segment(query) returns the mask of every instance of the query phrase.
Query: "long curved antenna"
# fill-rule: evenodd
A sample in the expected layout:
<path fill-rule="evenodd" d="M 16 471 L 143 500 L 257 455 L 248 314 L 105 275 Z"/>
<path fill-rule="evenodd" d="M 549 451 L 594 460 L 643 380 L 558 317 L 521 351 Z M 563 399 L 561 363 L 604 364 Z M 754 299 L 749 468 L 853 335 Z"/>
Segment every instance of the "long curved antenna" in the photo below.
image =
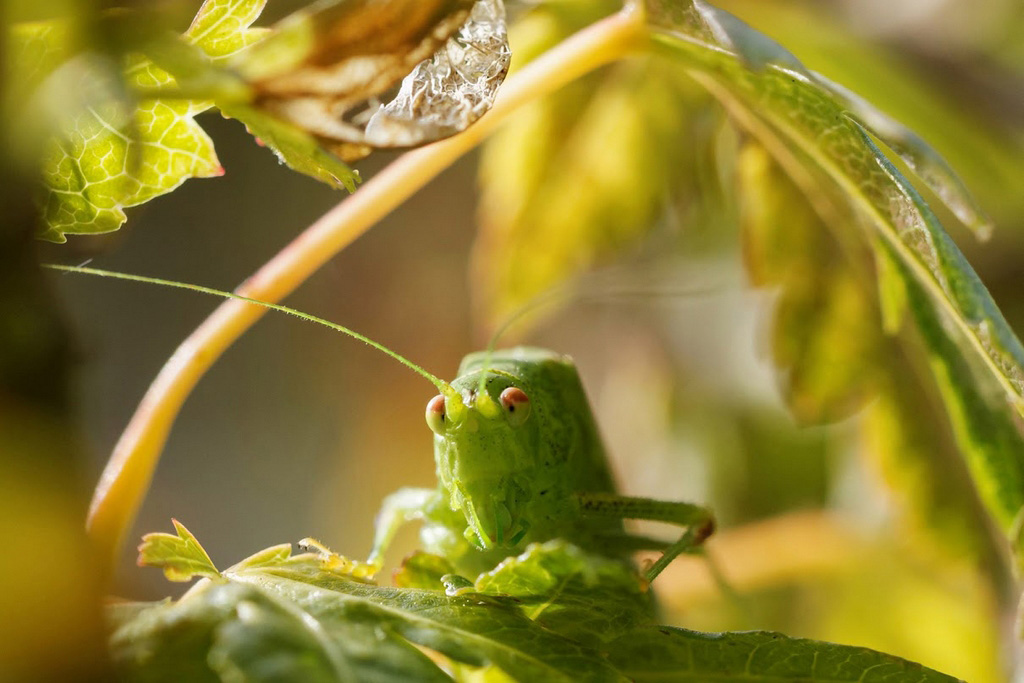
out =
<path fill-rule="evenodd" d="M 585 278 L 581 278 L 572 283 L 551 288 L 539 294 L 511 314 L 502 324 L 497 327 L 486 347 L 478 393 L 483 392 L 490 359 L 501 337 L 515 324 L 528 314 L 548 305 L 557 304 L 560 300 L 579 302 L 600 302 L 614 300 L 647 299 L 665 299 L 713 293 L 722 290 L 722 285 L 716 285 L 701 287 L 611 287 L 606 285 L 595 292 L 592 285 L 588 285 L 585 292 L 581 291 L 587 283 Z"/>
<path fill-rule="evenodd" d="M 183 289 L 225 298 L 235 299 L 285 313 L 329 328 L 341 332 L 366 344 L 391 357 L 421 375 L 432 383 L 444 394 L 455 394 L 448 383 L 440 379 L 414 363 L 379 343 L 361 334 L 339 324 L 284 306 L 246 297 L 225 291 L 193 284 L 85 267 L 53 264 L 43 264 L 43 267 L 54 270 L 85 274 Z"/>

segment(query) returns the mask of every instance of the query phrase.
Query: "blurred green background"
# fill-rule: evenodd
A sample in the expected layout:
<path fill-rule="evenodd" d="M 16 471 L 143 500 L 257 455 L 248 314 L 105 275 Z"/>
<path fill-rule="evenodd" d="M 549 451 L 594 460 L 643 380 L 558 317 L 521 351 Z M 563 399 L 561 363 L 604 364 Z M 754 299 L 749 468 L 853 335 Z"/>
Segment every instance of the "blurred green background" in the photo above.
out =
<path fill-rule="evenodd" d="M 946 517 L 918 507 L 916 488 L 946 476 L 963 484 L 967 472 L 955 459 L 933 458 L 938 474 L 879 455 L 877 418 L 852 410 L 829 426 L 800 424 L 786 408 L 783 377 L 772 366 L 777 288 L 751 289 L 741 252 L 742 197 L 734 152 L 745 143 L 706 97 L 682 79 L 649 77 L 659 66 L 637 62 L 600 73 L 516 119 L 491 148 L 463 159 L 321 270 L 285 303 L 356 329 L 442 376 L 452 377 L 461 356 L 487 343 L 488 274 L 522 266 L 497 262 L 493 249 L 474 244 L 479 224 L 492 236 L 527 221 L 542 231 L 526 252 L 559 248 L 557 230 L 626 217 L 637 229 L 623 240 L 590 235 L 597 272 L 560 306 L 517 326 L 506 339 L 556 348 L 576 358 L 625 493 L 709 502 L 719 515 L 721 538 L 710 546 L 741 594 L 739 601 L 722 598 L 699 565 L 682 562 L 659 583 L 670 622 L 700 629 L 767 629 L 878 648 L 976 682 L 1007 680 L 1016 648 L 1010 628 L 1015 597 L 1000 544 L 986 525 L 948 518 L 977 505 L 961 485 Z M 119 566 L 112 592 L 125 598 L 152 599 L 181 592 L 156 570 L 136 568 L 132 545 L 144 532 L 169 529 L 171 516 L 186 524 L 222 568 L 268 545 L 314 536 L 345 556 L 366 556 L 380 499 L 400 486 L 432 486 L 434 465 L 422 408 L 434 392 L 424 380 L 357 341 L 271 313 L 220 360 L 185 404 Z M 1024 5 L 1017 0 L 880 2 L 729 1 L 717 3 L 783 43 L 808 65 L 862 95 L 921 134 L 945 155 L 993 218 L 997 232 L 982 244 L 944 215 L 943 220 L 1018 332 L 1024 326 Z M 281 166 L 234 122 L 209 113 L 199 119 L 214 139 L 226 176 L 193 182 L 130 212 L 121 232 L 46 247 L 44 258 L 231 289 L 343 196 Z M 74 275 L 54 277 L 77 333 L 77 397 L 94 480 L 145 389 L 174 348 L 218 303 L 208 297 Z M 515 59 L 615 5 L 579 0 L 531 7 L 509 3 L 522 25 L 512 34 Z M 543 198 L 522 189 L 530 156 L 511 142 L 530 138 L 530 121 L 548 116 L 567 126 L 590 123 L 593 141 L 558 148 L 539 175 L 558 196 Z M 930 396 L 920 396 L 920 419 L 953 449 Z M 608 158 L 601 182 L 580 172 L 591 153 Z M 414 529 L 407 529 L 390 554 L 393 564 L 416 545 Z M 367 179 L 396 156 L 381 153 L 357 165 Z M 508 194 L 520 191 L 534 204 L 519 217 L 509 214 Z M 298 3 L 272 2 L 268 11 L 279 16 Z M 635 135 L 614 158 L 616 135 Z"/>

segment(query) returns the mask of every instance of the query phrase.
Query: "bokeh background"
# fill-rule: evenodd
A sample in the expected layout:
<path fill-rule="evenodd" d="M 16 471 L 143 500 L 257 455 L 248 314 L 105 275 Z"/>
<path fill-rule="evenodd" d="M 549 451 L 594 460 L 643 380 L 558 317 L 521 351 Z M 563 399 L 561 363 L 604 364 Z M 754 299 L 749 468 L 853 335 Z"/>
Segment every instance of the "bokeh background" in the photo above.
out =
<path fill-rule="evenodd" d="M 558 191 L 513 219 L 502 197 L 525 184 L 517 174 L 530 167 L 515 150 L 543 109 L 530 108 L 488 148 L 463 159 L 318 272 L 286 304 L 354 328 L 442 376 L 452 377 L 462 355 L 486 344 L 491 326 L 508 312 L 489 313 L 487 276 L 502 268 L 476 240 L 480 226 L 491 232 L 529 220 L 543 228 L 530 250 L 557 249 L 558 234 L 588 220 L 587 207 L 641 228 L 593 252 L 594 270 L 502 339 L 556 348 L 575 357 L 625 493 L 709 502 L 719 515 L 721 534 L 710 547 L 739 594 L 724 597 L 699 563 L 681 562 L 659 582 L 668 622 L 701 629 L 768 629 L 888 650 L 975 682 L 1007 680 L 1016 650 L 1011 629 L 1014 595 L 1002 548 L 988 527 L 965 519 L 957 531 L 915 506 L 914 487 L 928 477 L 877 455 L 864 412 L 854 409 L 824 425 L 796 419 L 787 407 L 785 381 L 772 362 L 777 289 L 752 287 L 744 264 L 734 150 L 744 145 L 717 107 L 682 79 L 651 93 L 643 88 L 655 65 L 637 63 L 599 74 L 549 106 L 564 123 L 607 126 L 606 149 L 562 147 L 540 175 Z M 434 392 L 426 381 L 357 341 L 286 316 L 269 314 L 224 356 L 193 392 L 177 422 L 130 539 L 182 520 L 222 568 L 268 545 L 314 536 L 341 554 L 362 558 L 368 552 L 379 501 L 396 487 L 433 485 L 434 465 L 422 408 Z M 954 165 L 996 224 L 994 238 L 981 244 L 951 219 L 943 220 L 1019 333 L 1024 322 L 1024 6 L 1018 0 L 822 2 L 731 0 L 717 3 L 783 43 L 808 65 L 861 94 L 926 137 Z M 231 289 L 344 196 L 281 166 L 235 122 L 207 113 L 199 119 L 214 139 L 226 175 L 192 182 L 129 213 L 128 226 L 108 236 L 80 237 L 46 248 L 44 258 Z M 219 302 L 202 295 L 74 275 L 54 277 L 77 336 L 79 412 L 94 480 L 141 396 L 173 349 Z M 615 5 L 580 1 L 509 5 L 521 27 L 511 33 L 515 59 Z M 135 567 L 132 543 L 123 552 L 113 589 L 118 596 L 147 600 L 181 593 L 156 570 Z M 644 125 L 629 112 L 662 105 L 661 127 Z M 391 552 L 392 565 L 416 545 L 415 528 L 409 528 Z M 369 178 L 396 155 L 384 152 L 356 165 Z M 578 171 L 603 150 L 608 156 L 598 178 Z M 962 484 L 967 472 L 954 460 L 934 462 Z M 624 99 L 605 87 L 610 79 L 635 89 Z M 669 153 L 654 135 L 678 127 Z M 300 3 L 270 2 L 269 19 Z M 922 412 L 934 411 L 933 397 L 921 395 Z M 951 443 L 946 424 L 938 422 L 934 432 Z M 615 175 L 639 168 L 657 176 Z M 966 509 L 977 505 L 960 487 Z"/>

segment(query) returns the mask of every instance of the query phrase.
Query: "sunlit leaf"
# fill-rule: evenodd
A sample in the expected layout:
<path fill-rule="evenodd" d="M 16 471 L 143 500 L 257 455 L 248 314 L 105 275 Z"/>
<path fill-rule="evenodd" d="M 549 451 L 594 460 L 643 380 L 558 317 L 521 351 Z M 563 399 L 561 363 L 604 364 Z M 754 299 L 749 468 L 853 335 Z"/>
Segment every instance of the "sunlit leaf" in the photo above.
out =
<path fill-rule="evenodd" d="M 933 79 L 921 64 L 901 57 L 897 51 L 884 49 L 874 40 L 844 26 L 842 17 L 819 3 L 765 3 L 760 0 L 719 0 L 715 4 L 739 16 L 795 53 L 803 63 L 852 91 L 909 127 L 938 149 L 990 211 L 1008 218 L 1018 215 L 1024 206 L 1024 194 L 1016 192 L 1024 167 L 1024 152 L 1018 126 L 993 113 L 985 99 L 950 88 L 958 79 Z"/>
<path fill-rule="evenodd" d="M 413 588 L 387 588 L 358 580 L 331 567 L 319 553 L 291 556 L 278 545 L 227 570 L 219 580 L 203 580 L 177 602 L 114 606 L 107 614 L 113 622 L 110 653 L 124 677 L 139 680 L 370 681 L 451 680 L 436 662 L 441 662 L 461 680 L 621 681 L 629 680 L 738 681 L 902 681 L 913 675 L 920 681 L 952 681 L 947 677 L 894 657 L 864 649 L 790 638 L 769 632 L 708 634 L 654 626 L 649 597 L 633 570 L 621 562 L 595 558 L 562 541 L 530 546 L 523 555 L 509 559 L 456 594 Z"/>
<path fill-rule="evenodd" d="M 880 248 L 880 258 L 893 260 L 890 266 L 881 270 L 886 279 L 885 287 L 901 288 L 909 310 L 929 354 L 930 364 L 946 406 L 957 442 L 966 459 L 981 497 L 1000 526 L 1008 532 L 1013 531 L 1024 506 L 1024 442 L 1019 419 L 1002 400 L 977 381 L 974 370 L 965 358 L 959 332 L 952 329 L 937 315 L 932 302 L 919 284 L 897 260 L 892 250 Z"/>
<path fill-rule="evenodd" d="M 523 109 L 486 145 L 482 162 L 481 228 L 475 245 L 473 282 L 481 317 L 491 325 L 504 321 L 508 315 L 543 291 L 634 248 L 649 231 L 672 200 L 681 178 L 693 172 L 692 123 L 685 115 L 696 91 L 675 70 L 643 56 L 607 68 Z M 517 24 L 513 38 L 519 65 L 616 4 L 585 5 L 553 3 L 539 7 Z"/>
<path fill-rule="evenodd" d="M 44 177 L 48 191 L 45 203 L 46 238 L 63 242 L 64 234 L 101 233 L 118 229 L 125 221 L 124 210 L 172 190 L 189 178 L 218 176 L 223 172 L 209 138 L 193 118 L 210 107 L 212 103 L 181 100 L 151 99 L 135 104 L 110 89 L 82 105 L 69 128 L 52 142 L 46 154 Z M 264 1 L 207 0 L 186 36 L 187 41 L 216 58 L 224 58 L 257 39 L 260 31 L 246 28 L 258 17 Z M 171 88 L 176 82 L 169 73 L 141 55 L 128 56 L 123 77 L 125 86 L 150 91 Z M 45 35 L 61 41 L 69 39 L 40 24 L 34 41 Z M 75 62 L 65 66 L 66 70 L 77 67 Z M 84 75 L 94 74 L 95 69 L 88 69 Z"/>
<path fill-rule="evenodd" d="M 481 575 L 474 585 L 479 593 L 514 596 L 527 615 L 546 628 L 579 641 L 595 645 L 641 624 L 649 623 L 654 613 L 654 605 L 651 593 L 635 571 L 620 561 L 587 554 L 578 548 L 560 539 L 529 547 L 521 556 L 507 559 L 493 570 Z"/>
<path fill-rule="evenodd" d="M 780 287 L 774 322 L 773 350 L 787 402 L 796 417 L 805 422 L 818 423 L 840 420 L 860 408 L 873 393 L 874 376 L 883 360 L 879 353 L 879 318 L 871 279 L 856 271 L 850 259 L 858 254 L 845 255 L 799 189 L 788 179 L 760 146 L 749 142 L 739 157 L 737 168 L 745 261 L 754 284 Z"/>
<path fill-rule="evenodd" d="M 169 581 L 188 581 L 196 577 L 219 577 L 220 573 L 213 564 L 207 553 L 187 528 L 176 520 L 172 520 L 176 530 L 176 535 L 159 532 L 147 534 L 139 548 L 139 565 L 162 568 Z"/>
<path fill-rule="evenodd" d="M 939 306 L 943 316 L 968 342 L 966 346 L 986 367 L 987 380 L 997 381 L 1018 413 L 1024 411 L 1024 350 L 978 277 L 912 185 L 879 150 L 866 130 L 849 111 L 849 99 L 836 96 L 832 88 L 798 65 L 779 47 L 773 52 L 765 49 L 763 36 L 699 2 L 689 9 L 678 4 L 649 0 L 650 18 L 655 28 L 655 41 L 665 54 L 685 65 L 691 75 L 724 103 L 734 118 L 760 140 L 796 181 L 809 181 L 800 187 L 809 197 L 817 191 L 815 173 L 825 175 L 847 198 L 849 205 L 865 216 L 879 238 L 892 248 L 898 262 Z M 984 468 L 972 466 L 977 486 L 992 507 L 992 514 L 1003 523 L 1018 510 L 1024 493 L 1015 456 L 1000 444 Z M 942 392 L 954 423 L 971 424 L 973 431 L 992 415 L 988 409 L 975 416 L 966 394 L 979 395 L 975 375 L 958 375 L 955 389 Z M 1005 419 L 998 419 L 997 441 L 1006 444 Z M 942 376 L 949 368 L 933 363 L 941 385 L 950 381 Z M 809 176 L 801 165 L 810 160 L 814 170 Z M 750 42 L 758 46 L 756 52 L 742 47 Z M 962 440 L 969 459 L 974 458 Z"/>

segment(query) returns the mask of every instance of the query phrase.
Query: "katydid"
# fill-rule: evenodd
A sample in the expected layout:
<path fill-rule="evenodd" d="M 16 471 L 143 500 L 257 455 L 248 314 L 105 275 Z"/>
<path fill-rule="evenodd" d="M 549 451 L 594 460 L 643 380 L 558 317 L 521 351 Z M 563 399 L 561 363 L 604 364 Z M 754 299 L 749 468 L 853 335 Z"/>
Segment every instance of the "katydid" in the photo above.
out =
<path fill-rule="evenodd" d="M 383 346 L 347 328 L 289 308 L 201 286 L 87 268 L 51 266 L 56 269 L 182 288 L 244 301 L 295 315 L 352 336 L 395 358 L 429 380 L 441 391 L 426 404 L 426 422 L 434 434 L 434 450 L 438 485 L 436 489 L 402 489 L 386 498 L 378 517 L 375 538 L 368 561 L 357 569 L 361 575 L 380 570 L 386 550 L 400 526 L 409 521 L 422 520 L 421 541 L 425 550 L 447 559 L 458 572 L 471 576 L 487 571 L 532 543 L 561 538 L 593 553 L 626 560 L 635 550 L 663 550 L 662 556 L 643 573 L 650 582 L 680 553 L 696 552 L 715 527 L 709 509 L 693 504 L 624 496 L 616 493 L 606 454 L 575 365 L 568 356 L 537 348 L 521 347 L 500 351 L 471 353 L 463 359 L 457 377 L 450 385 Z M 627 533 L 622 523 L 627 519 L 667 522 L 686 529 L 674 543 Z"/>
<path fill-rule="evenodd" d="M 706 508 L 691 504 L 617 495 L 609 470 L 607 458 L 576 368 L 569 357 L 541 349 L 521 347 L 493 353 L 477 352 L 465 357 L 450 390 L 435 397 L 427 403 L 426 420 L 433 432 L 438 484 L 436 489 L 402 489 L 386 498 L 378 518 L 376 539 L 368 562 L 379 569 L 385 550 L 398 528 L 406 521 L 423 520 L 421 541 L 426 550 L 448 559 L 458 571 L 472 576 L 490 569 L 507 556 L 519 553 L 527 544 L 561 537 L 591 552 L 623 558 L 640 549 L 664 550 L 662 557 L 645 572 L 645 579 L 652 580 L 680 553 L 696 550 L 714 529 L 713 517 Z M 668 543 L 625 532 L 623 519 L 655 520 L 685 526 L 686 530 L 676 542 Z"/>

